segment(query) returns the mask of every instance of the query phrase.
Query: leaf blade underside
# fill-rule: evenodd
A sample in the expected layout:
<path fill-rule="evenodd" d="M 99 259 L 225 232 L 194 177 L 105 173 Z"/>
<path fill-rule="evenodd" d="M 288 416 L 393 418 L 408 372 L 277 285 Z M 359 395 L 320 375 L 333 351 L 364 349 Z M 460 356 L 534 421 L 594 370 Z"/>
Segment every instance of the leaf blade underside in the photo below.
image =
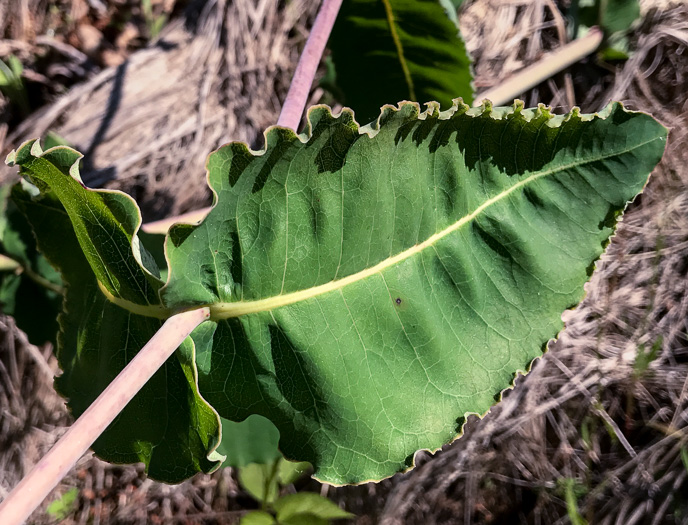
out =
<path fill-rule="evenodd" d="M 209 304 L 217 328 L 199 366 L 199 389 L 224 418 L 239 420 L 254 412 L 268 418 L 280 429 L 280 450 L 289 458 L 312 462 L 318 479 L 337 484 L 379 479 L 411 466 L 416 449 L 435 449 L 455 438 L 467 413 L 485 413 L 518 372 L 524 372 L 563 326 L 560 312 L 579 303 L 596 259 L 600 256 L 626 203 L 641 190 L 663 151 L 664 129 L 647 115 L 629 113 L 616 104 L 602 116 L 553 116 L 545 109 L 470 109 L 461 105 L 441 114 L 434 107 L 419 117 L 417 104 L 402 104 L 399 109 L 385 108 L 378 124 L 358 132 L 350 113 L 333 118 L 324 107 L 310 110 L 310 140 L 276 128 L 266 133 L 267 150 L 255 156 L 244 146 L 231 143 L 209 158 L 209 183 L 217 194 L 217 205 L 201 225 L 172 228 L 167 245 L 171 276 L 161 293 L 169 309 Z"/>
<path fill-rule="evenodd" d="M 12 200 L 28 219 L 36 235 L 39 249 L 60 273 L 66 286 L 62 312 L 58 317 L 57 358 L 63 373 L 55 379 L 55 389 L 68 400 L 69 408 L 74 417 L 79 417 L 163 324 L 160 319 L 135 314 L 110 302 L 102 292 L 91 265 L 82 252 L 67 212 L 54 193 L 43 188 L 44 194 L 35 198 L 17 184 L 12 191 Z M 100 458 L 113 463 L 144 463 L 148 474 L 153 478 L 171 483 L 178 483 L 199 472 L 210 472 L 220 464 L 207 458 L 219 438 L 219 420 L 217 414 L 199 395 L 193 358 L 194 346 L 188 339 L 153 376 L 91 447 Z M 144 295 L 134 299 L 146 300 Z"/>

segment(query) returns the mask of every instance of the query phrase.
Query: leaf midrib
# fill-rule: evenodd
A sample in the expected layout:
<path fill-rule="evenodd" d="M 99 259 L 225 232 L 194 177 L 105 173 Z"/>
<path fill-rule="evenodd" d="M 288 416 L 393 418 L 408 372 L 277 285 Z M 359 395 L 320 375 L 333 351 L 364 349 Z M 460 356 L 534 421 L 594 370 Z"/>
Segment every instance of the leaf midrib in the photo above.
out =
<path fill-rule="evenodd" d="M 390 28 L 391 37 L 395 46 L 400 64 L 409 92 L 409 99 L 412 101 L 417 101 L 413 79 L 410 72 L 404 53 L 403 45 L 396 29 L 395 19 L 392 7 L 389 0 L 382 0 L 385 10 L 386 17 Z"/>
<path fill-rule="evenodd" d="M 506 198 L 513 193 L 531 183 L 543 177 L 556 174 L 570 169 L 605 160 L 625 154 L 662 138 L 656 137 L 638 144 L 630 148 L 607 155 L 603 155 L 551 169 L 546 171 L 534 173 L 486 201 L 469 214 L 463 217 L 443 230 L 434 234 L 421 243 L 407 249 L 392 257 L 388 258 L 373 266 L 357 272 L 338 280 L 295 292 L 252 301 L 223 302 L 207 305 L 210 309 L 211 319 L 220 320 L 271 310 L 313 298 L 317 296 L 337 290 L 383 271 L 421 252 L 470 222 L 492 205 Z"/>
<path fill-rule="evenodd" d="M 210 311 L 210 319 L 217 321 L 271 310 L 313 298 L 337 290 L 381 272 L 419 253 L 469 223 L 489 207 L 538 179 L 589 164 L 609 159 L 623 155 L 657 140 L 663 137 L 655 137 L 623 150 L 606 155 L 602 155 L 539 172 L 534 173 L 486 201 L 469 214 L 464 216 L 446 228 L 434 234 L 424 241 L 407 249 L 392 257 L 386 259 L 371 267 L 337 280 L 303 290 L 251 301 L 222 302 L 200 305 L 196 308 L 208 307 Z M 110 301 L 139 315 L 161 318 L 175 313 L 159 306 L 155 307 L 139 305 L 117 298 L 106 292 L 105 288 L 99 282 L 101 290 Z"/>

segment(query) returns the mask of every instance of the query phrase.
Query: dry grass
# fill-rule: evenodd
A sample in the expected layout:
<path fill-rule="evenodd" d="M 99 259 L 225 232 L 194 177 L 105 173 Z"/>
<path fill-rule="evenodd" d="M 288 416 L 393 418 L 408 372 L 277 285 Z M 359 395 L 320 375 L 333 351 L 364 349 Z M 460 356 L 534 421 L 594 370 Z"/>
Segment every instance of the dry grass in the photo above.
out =
<path fill-rule="evenodd" d="M 585 303 L 566 315 L 567 330 L 550 351 L 482 422 L 469 418 L 465 436 L 432 458 L 421 454 L 417 470 L 378 484 L 324 490 L 359 516 L 359 524 L 568 523 L 565 486 L 571 482 L 580 515 L 595 524 L 688 523 L 688 472 L 680 460 L 681 446 L 688 450 L 688 293 L 688 196 L 684 190 L 688 181 L 688 59 L 688 6 L 647 1 L 642 3 L 646 19 L 633 36 L 637 51 L 622 69 L 602 69 L 589 60 L 524 95 L 527 104 L 543 101 L 563 112 L 575 103 L 592 112 L 613 98 L 653 113 L 671 128 L 668 153 L 641 198 L 626 215 L 613 245 L 589 285 Z M 166 29 L 160 45 L 134 54 L 124 70 L 108 69 L 26 122 L 11 138 L 11 143 L 52 129 L 87 151 L 93 160 L 84 179 L 130 190 L 140 199 L 149 218 L 192 208 L 207 199 L 202 164 L 209 148 L 233 138 L 256 143 L 263 128 L 274 122 L 315 4 L 294 0 L 286 6 L 274 0 L 247 2 L 209 2 L 192 33 L 175 23 Z M 146 480 L 140 467 L 117 467 L 86 456 L 60 486 L 56 494 L 73 485 L 80 488 L 79 509 L 67 523 L 233 523 L 250 504 L 237 487 L 230 469 L 171 487 Z M 8 491 L 54 440 L 69 421 L 46 376 L 47 353 L 29 346 L 19 333 L 6 325 L 0 347 L 0 491 Z M 552 0 L 476 0 L 468 2 L 461 19 L 468 46 L 476 58 L 476 83 L 479 88 L 491 86 L 565 42 L 564 22 Z M 641 374 L 635 365 L 637 356 L 657 343 L 658 355 Z M 38 524 L 50 522 L 42 509 L 33 516 Z M 180 162 L 182 148 L 191 153 Z"/>
<path fill-rule="evenodd" d="M 276 118 L 317 4 L 303 0 L 284 3 L 277 0 L 229 2 L 219 0 L 206 2 L 198 12 L 169 24 L 151 47 L 133 54 L 129 60 L 116 67 L 106 69 L 23 122 L 5 141 L 6 148 L 53 130 L 87 155 L 81 176 L 87 185 L 121 189 L 135 195 L 147 220 L 177 214 L 209 204 L 210 193 L 206 185 L 204 165 L 208 152 L 231 140 L 242 140 L 254 145 L 262 139 L 262 130 L 276 122 Z M 9 170 L 2 167 L 0 175 L 9 176 Z"/>

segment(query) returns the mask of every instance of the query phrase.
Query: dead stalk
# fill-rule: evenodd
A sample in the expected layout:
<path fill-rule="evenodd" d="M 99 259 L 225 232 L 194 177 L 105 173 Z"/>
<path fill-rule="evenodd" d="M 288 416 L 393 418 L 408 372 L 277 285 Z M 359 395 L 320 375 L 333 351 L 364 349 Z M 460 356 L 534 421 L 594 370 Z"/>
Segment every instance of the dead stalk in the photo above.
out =
<path fill-rule="evenodd" d="M 498 86 L 490 89 L 478 95 L 474 102 L 474 106 L 480 105 L 484 100 L 489 100 L 496 106 L 511 103 L 516 97 L 562 70 L 592 53 L 598 48 L 602 41 L 603 35 L 602 30 L 593 26 L 585 36 L 572 42 L 549 54 L 536 63 L 524 69 Z"/>

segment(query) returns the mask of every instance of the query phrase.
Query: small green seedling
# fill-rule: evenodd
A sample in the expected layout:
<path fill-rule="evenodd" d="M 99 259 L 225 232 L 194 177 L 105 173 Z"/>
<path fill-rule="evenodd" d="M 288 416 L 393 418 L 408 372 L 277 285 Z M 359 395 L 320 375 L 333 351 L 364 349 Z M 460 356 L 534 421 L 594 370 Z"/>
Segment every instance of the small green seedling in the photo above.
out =
<path fill-rule="evenodd" d="M 57 499 L 49 504 L 46 510 L 47 514 L 53 519 L 59 523 L 73 513 L 76 508 L 77 500 L 79 492 L 77 488 L 71 488 Z"/>
<path fill-rule="evenodd" d="M 578 499 L 587 492 L 586 488 L 574 479 L 572 478 L 567 478 L 562 480 L 561 487 L 563 491 L 566 504 L 567 513 L 572 525 L 588 525 L 588 522 L 580 513 L 578 505 Z"/>
<path fill-rule="evenodd" d="M 261 504 L 261 510 L 250 512 L 242 517 L 241 525 L 289 525 L 310 524 L 327 525 L 332 520 L 350 518 L 354 516 L 340 508 L 334 503 L 318 494 L 307 492 L 302 492 L 295 494 L 280 495 L 283 489 L 296 481 L 312 468 L 309 464 L 304 462 L 294 463 L 281 458 L 270 463 L 264 464 L 251 464 L 239 469 L 239 480 L 243 489 Z"/>
<path fill-rule="evenodd" d="M 0 90 L 8 99 L 10 103 L 17 108 L 22 115 L 28 115 L 30 111 L 30 107 L 26 90 L 22 80 L 23 66 L 20 60 L 15 55 L 10 55 L 7 62 L 0 60 Z"/>

